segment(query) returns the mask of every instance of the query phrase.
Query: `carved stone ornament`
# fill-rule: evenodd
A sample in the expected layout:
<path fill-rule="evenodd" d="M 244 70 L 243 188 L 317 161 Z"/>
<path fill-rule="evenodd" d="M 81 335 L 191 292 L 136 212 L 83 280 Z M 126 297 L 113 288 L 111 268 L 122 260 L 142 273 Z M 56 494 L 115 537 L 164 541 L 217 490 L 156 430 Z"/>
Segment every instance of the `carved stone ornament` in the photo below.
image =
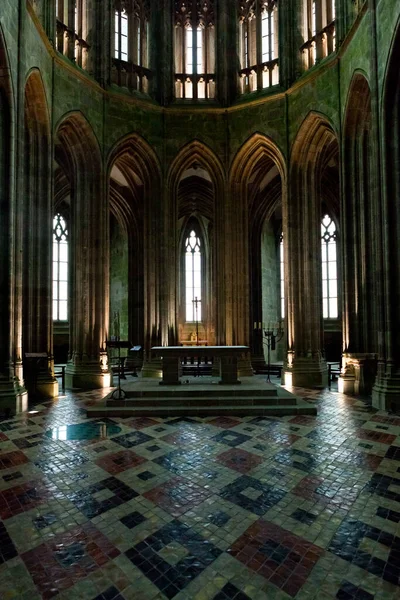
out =
<path fill-rule="evenodd" d="M 214 26 L 215 22 L 214 8 L 214 4 L 212 0 L 175 0 L 175 25 L 197 27 L 199 26 L 206 27 Z"/>
<path fill-rule="evenodd" d="M 114 0 L 114 9 L 121 12 L 124 11 L 128 14 L 135 14 L 138 18 L 142 19 L 149 20 L 150 14 L 150 0 Z"/>

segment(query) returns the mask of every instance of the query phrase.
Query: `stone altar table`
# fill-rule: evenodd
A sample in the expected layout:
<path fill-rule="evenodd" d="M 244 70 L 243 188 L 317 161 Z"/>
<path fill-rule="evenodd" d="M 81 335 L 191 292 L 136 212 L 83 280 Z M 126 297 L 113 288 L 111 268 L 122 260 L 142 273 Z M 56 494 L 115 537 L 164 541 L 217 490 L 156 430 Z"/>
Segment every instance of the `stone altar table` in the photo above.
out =
<path fill-rule="evenodd" d="M 156 346 L 151 348 L 151 351 L 154 356 L 162 358 L 162 370 L 163 376 L 160 385 L 176 385 L 180 383 L 179 376 L 180 378 L 181 357 L 190 356 L 204 356 L 216 358 L 220 359 L 220 384 L 238 384 L 242 383 L 238 379 L 238 356 L 249 352 L 249 347 L 244 346 Z"/>

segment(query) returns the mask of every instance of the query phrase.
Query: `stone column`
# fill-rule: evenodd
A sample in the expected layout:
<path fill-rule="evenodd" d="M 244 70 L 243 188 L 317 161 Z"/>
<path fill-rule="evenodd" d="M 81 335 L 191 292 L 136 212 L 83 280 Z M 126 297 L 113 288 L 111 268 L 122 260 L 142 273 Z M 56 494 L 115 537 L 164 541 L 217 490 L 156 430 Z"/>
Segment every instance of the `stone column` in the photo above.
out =
<path fill-rule="evenodd" d="M 54 376 L 52 312 L 52 189 L 51 148 L 47 105 L 41 77 L 37 71 L 33 71 L 27 81 L 25 93 L 25 114 L 24 185 L 24 208 L 23 215 L 19 215 L 23 232 L 23 351 L 24 373 L 28 391 L 37 396 L 46 398 L 58 396 L 58 382 Z M 36 358 L 28 354 L 45 354 L 43 358 Z"/>
<path fill-rule="evenodd" d="M 6 54 L 0 32 L 0 186 L 0 319 L 0 414 L 6 415 L 14 413 L 24 409 L 27 402 L 27 393 L 23 385 L 21 351 L 17 349 L 15 335 L 18 330 L 15 326 L 17 320 L 15 299 L 16 293 L 15 282 L 16 258 L 20 253 L 16 251 L 17 238 L 15 225 L 15 217 L 17 209 L 13 182 L 17 171 L 15 158 L 17 149 L 15 121 L 10 102 L 11 94 L 8 65 L 6 59 Z"/>

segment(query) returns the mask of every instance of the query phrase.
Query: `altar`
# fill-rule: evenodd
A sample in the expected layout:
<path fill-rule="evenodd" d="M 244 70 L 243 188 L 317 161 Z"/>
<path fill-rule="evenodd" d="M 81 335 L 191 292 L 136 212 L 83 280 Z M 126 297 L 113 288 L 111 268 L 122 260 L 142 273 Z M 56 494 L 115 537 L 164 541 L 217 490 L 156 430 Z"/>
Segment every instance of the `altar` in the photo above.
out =
<path fill-rule="evenodd" d="M 181 365 L 181 358 L 186 357 L 196 357 L 200 356 L 218 359 L 220 364 L 220 384 L 240 384 L 238 377 L 238 360 L 241 356 L 249 353 L 249 346 L 244 346 L 155 346 L 150 349 L 153 356 L 162 358 L 162 380 L 159 385 L 176 385 L 180 384 Z"/>

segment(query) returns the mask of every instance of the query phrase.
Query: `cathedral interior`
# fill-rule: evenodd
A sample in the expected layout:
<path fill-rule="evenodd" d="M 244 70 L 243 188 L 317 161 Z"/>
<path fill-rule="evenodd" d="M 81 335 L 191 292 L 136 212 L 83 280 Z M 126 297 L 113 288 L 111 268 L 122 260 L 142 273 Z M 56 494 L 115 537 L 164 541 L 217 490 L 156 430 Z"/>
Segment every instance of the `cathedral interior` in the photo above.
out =
<path fill-rule="evenodd" d="M 0 0 L 0 599 L 121 600 L 357 600 L 394 600 L 400 598 L 400 315 L 400 3 L 395 0 Z M 213 348 L 247 348 L 237 359 L 219 357 L 209 364 L 178 362 L 187 375 L 186 397 L 229 365 L 254 388 L 280 390 L 283 410 L 244 411 L 230 386 L 219 392 L 221 411 L 188 411 L 182 398 L 180 411 L 166 409 L 167 386 L 161 386 L 149 412 L 97 412 L 121 375 L 134 387 L 165 383 L 167 359 L 154 348 L 195 346 L 212 356 Z M 288 410 L 289 390 L 304 409 Z"/>

